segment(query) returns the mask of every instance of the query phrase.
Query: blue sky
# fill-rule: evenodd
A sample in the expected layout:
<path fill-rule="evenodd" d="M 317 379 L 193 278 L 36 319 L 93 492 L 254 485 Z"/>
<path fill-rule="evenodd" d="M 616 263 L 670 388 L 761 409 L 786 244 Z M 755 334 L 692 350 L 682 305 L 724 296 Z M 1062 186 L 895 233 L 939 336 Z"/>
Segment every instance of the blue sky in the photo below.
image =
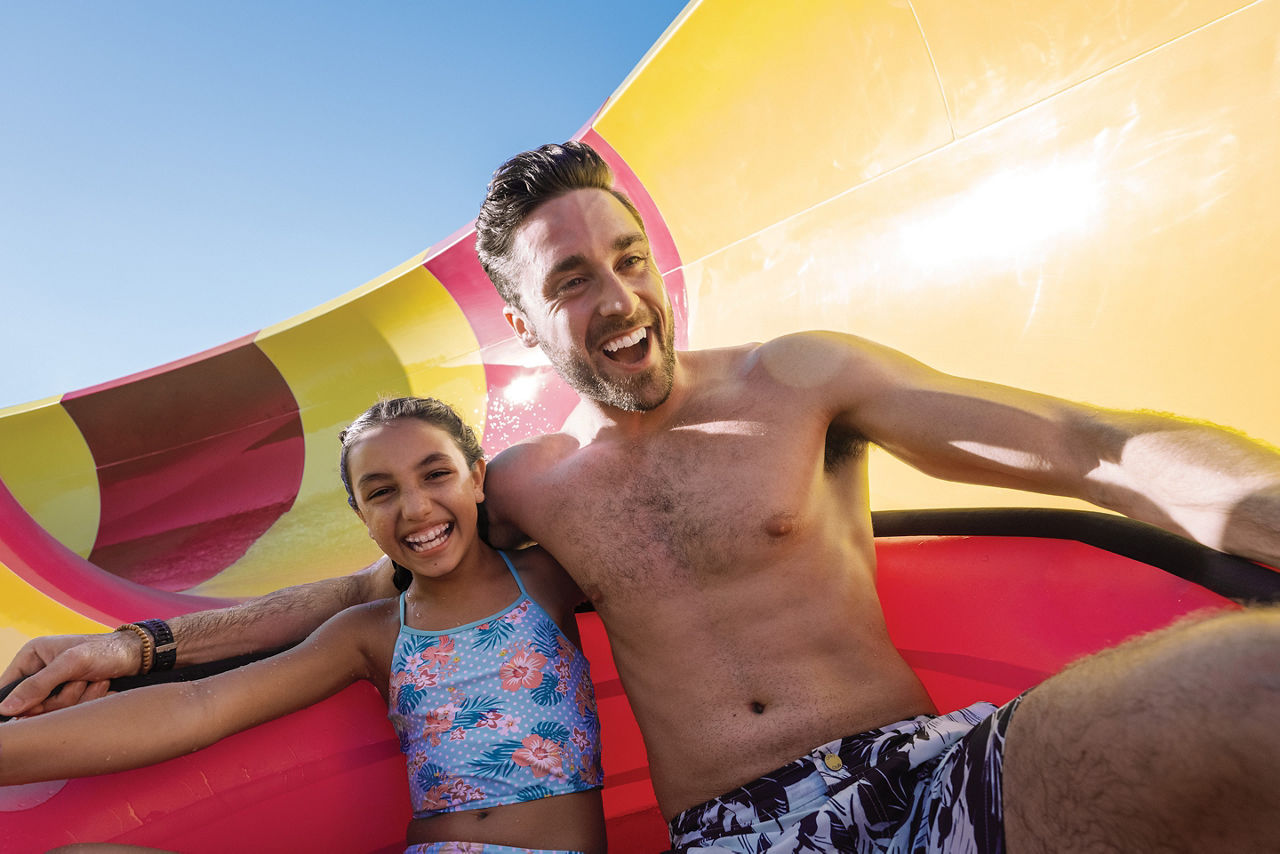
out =
<path fill-rule="evenodd" d="M 647 0 L 637 3 L 472 0 L 467 3 L 387 2 L 346 3 L 221 0 L 207 2 L 10 0 L 0 8 L 0 333 L 0 408 L 61 394 L 159 365 L 248 334 L 347 292 L 440 240 L 473 218 L 491 170 L 514 152 L 573 135 L 620 84 L 684 7 L 684 0 Z"/>

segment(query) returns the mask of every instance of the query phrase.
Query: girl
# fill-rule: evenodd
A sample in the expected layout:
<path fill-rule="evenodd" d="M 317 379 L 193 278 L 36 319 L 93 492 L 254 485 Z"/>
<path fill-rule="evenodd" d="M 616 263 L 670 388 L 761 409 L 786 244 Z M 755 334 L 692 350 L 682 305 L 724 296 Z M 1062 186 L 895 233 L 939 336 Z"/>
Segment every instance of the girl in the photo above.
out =
<path fill-rule="evenodd" d="M 363 677 L 383 692 L 407 762 L 414 820 L 409 824 L 407 854 L 442 854 L 454 851 L 512 852 L 532 850 L 597 853 L 605 850 L 599 757 L 599 727 L 587 662 L 581 653 L 572 609 L 584 595 L 552 559 L 536 547 L 509 555 L 492 549 L 476 535 L 486 467 L 476 436 L 447 405 L 431 399 L 403 398 L 376 403 L 341 434 L 340 471 L 351 506 L 395 567 L 399 598 L 355 606 L 331 618 L 300 646 L 270 659 L 199 681 L 141 688 L 80 706 L 0 726 L 0 785 L 110 772 L 157 762 L 204 747 L 232 733 L 313 704 Z"/>

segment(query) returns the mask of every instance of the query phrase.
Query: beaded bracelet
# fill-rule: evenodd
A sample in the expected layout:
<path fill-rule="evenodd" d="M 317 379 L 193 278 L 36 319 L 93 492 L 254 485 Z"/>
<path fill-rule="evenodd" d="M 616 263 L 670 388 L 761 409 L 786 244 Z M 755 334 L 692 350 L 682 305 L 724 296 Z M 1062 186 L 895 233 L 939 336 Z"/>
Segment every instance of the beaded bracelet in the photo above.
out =
<path fill-rule="evenodd" d="M 172 670 L 176 662 L 176 643 L 171 628 L 166 621 L 159 619 L 147 619 L 139 622 L 139 625 L 151 634 L 154 640 L 154 661 L 153 670 L 158 671 Z"/>
<path fill-rule="evenodd" d="M 138 675 L 144 675 L 150 672 L 153 662 L 155 643 L 152 635 L 139 625 L 131 623 L 127 623 L 114 630 L 118 632 L 134 632 L 141 638 L 143 645 L 140 671 Z"/>

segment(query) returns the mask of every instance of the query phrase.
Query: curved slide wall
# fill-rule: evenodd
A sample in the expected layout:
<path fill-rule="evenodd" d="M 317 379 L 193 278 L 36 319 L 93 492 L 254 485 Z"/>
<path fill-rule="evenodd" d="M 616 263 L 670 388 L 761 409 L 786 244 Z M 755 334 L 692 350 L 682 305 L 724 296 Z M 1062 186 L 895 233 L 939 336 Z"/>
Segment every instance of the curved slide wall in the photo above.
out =
<path fill-rule="evenodd" d="M 690 6 L 580 134 L 603 150 L 646 216 L 688 346 L 719 346 L 807 328 L 836 328 L 885 342 L 945 370 L 1109 405 L 1176 411 L 1232 424 L 1264 439 L 1280 439 L 1280 409 L 1267 380 L 1280 356 L 1276 335 L 1280 172 L 1280 1 L 1198 0 L 1189 3 L 924 0 L 789 4 L 708 0 Z M 213 350 L 133 377 L 0 411 L 0 658 L 36 634 L 100 629 L 129 619 L 176 613 L 360 568 L 376 554 L 345 506 L 335 467 L 336 432 L 380 393 L 432 394 L 454 402 L 477 425 L 490 452 L 561 423 L 574 399 L 539 356 L 513 341 L 463 230 L 378 278 L 306 314 Z M 877 508 L 1060 503 L 1049 499 L 938 483 L 878 455 L 873 461 L 873 502 Z M 611 792 L 643 785 L 643 755 L 630 732 Z M 615 682 L 597 673 L 603 692 L 622 701 Z"/>

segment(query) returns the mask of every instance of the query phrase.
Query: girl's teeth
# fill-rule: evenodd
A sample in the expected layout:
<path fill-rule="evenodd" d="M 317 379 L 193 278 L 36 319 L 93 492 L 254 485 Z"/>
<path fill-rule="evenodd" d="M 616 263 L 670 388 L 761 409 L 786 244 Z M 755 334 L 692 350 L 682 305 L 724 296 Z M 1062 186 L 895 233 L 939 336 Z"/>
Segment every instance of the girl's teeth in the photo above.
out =
<path fill-rule="evenodd" d="M 433 547 L 443 540 L 451 529 L 451 525 L 445 524 L 426 532 L 413 535 L 405 538 L 405 542 L 415 551 L 420 551 Z"/>

